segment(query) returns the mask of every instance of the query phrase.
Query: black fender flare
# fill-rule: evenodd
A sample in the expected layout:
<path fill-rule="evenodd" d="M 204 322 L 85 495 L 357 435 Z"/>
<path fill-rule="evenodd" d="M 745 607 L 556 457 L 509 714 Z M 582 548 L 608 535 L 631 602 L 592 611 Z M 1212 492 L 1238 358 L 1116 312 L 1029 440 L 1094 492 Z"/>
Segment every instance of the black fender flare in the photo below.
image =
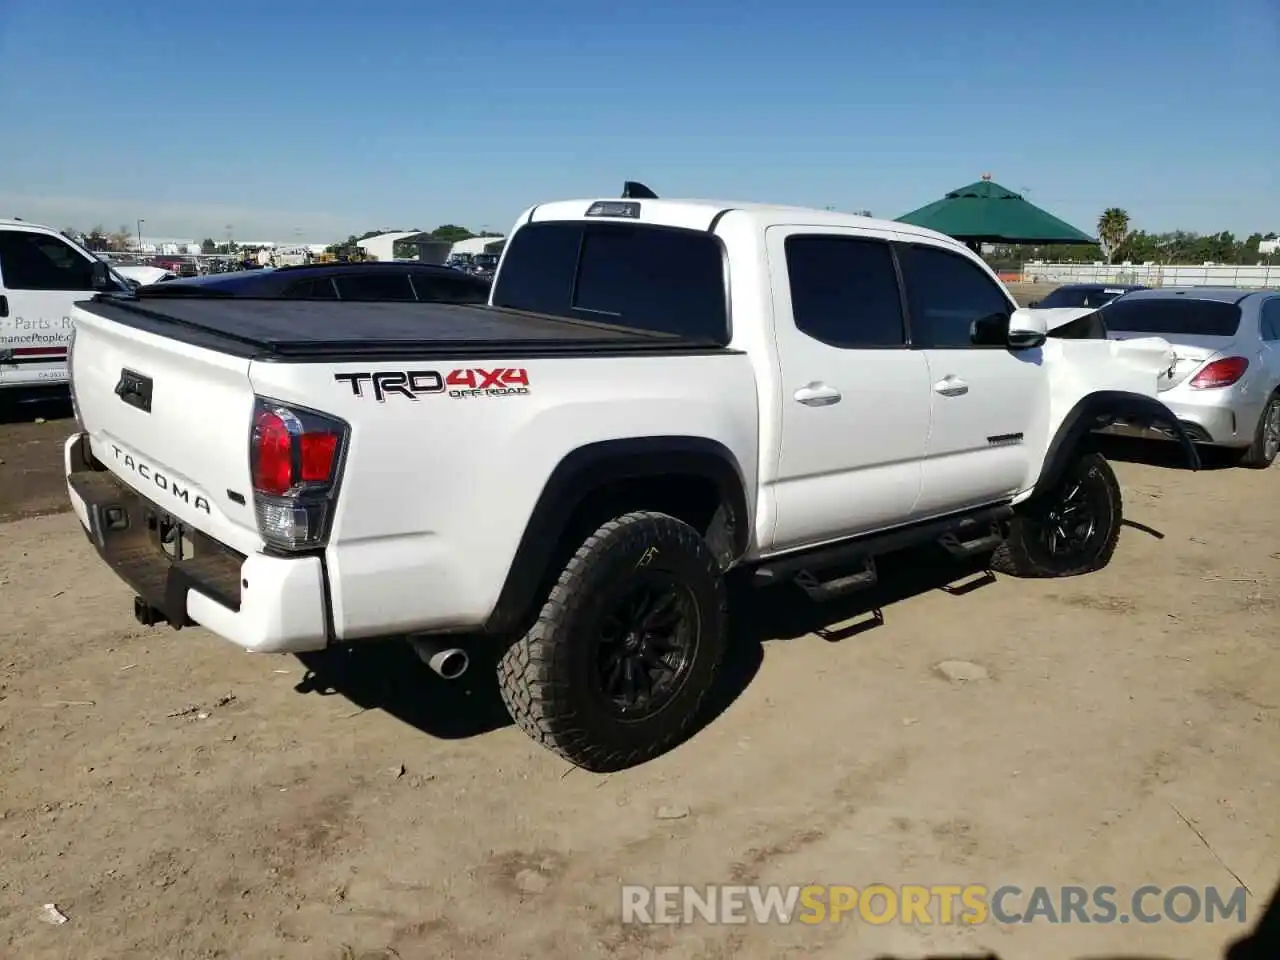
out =
<path fill-rule="evenodd" d="M 1168 407 L 1153 397 L 1126 391 L 1100 391 L 1084 396 L 1064 417 L 1047 450 L 1040 476 L 1035 485 L 1031 499 L 1036 499 L 1054 488 L 1070 464 L 1075 453 L 1085 439 L 1096 430 L 1120 421 L 1161 430 L 1177 440 L 1192 470 L 1199 470 L 1201 462 L 1193 441 Z"/>
<path fill-rule="evenodd" d="M 748 549 L 750 537 L 747 495 L 742 469 L 735 455 L 724 445 L 708 438 L 675 435 L 609 440 L 584 445 L 568 453 L 551 473 L 533 509 L 518 546 L 498 600 L 484 626 L 485 633 L 500 634 L 514 629 L 533 604 L 570 518 L 591 494 L 616 482 L 674 475 L 691 475 L 710 480 L 732 515 L 733 559 L 739 559 Z"/>

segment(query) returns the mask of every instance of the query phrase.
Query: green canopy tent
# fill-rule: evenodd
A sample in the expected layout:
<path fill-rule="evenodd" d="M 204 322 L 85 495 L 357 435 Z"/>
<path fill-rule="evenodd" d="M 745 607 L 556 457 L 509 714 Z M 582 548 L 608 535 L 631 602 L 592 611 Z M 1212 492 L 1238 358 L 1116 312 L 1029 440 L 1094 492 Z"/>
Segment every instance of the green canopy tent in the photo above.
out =
<path fill-rule="evenodd" d="M 941 199 L 902 216 L 896 220 L 952 236 L 976 249 L 983 243 L 1024 244 L 1095 244 L 1097 240 L 1030 203 L 1021 196 L 991 181 L 990 175 L 985 175 L 981 180 L 948 193 Z"/>

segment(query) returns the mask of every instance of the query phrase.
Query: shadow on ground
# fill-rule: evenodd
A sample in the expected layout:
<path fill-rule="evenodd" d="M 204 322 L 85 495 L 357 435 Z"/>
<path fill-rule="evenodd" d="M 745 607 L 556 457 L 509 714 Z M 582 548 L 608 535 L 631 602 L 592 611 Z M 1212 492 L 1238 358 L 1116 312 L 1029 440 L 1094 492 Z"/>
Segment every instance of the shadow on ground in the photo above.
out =
<path fill-rule="evenodd" d="M 32 423 L 40 419 L 51 421 L 73 418 L 73 412 L 68 390 L 64 387 L 59 389 L 47 388 L 28 390 L 0 390 L 0 425 Z"/>
<path fill-rule="evenodd" d="M 1277 885 L 1266 908 L 1250 933 L 1230 944 L 1223 952 L 1221 960 L 1278 960 L 1280 956 L 1280 885 Z M 875 960 L 1005 960 L 1000 955 L 993 953 L 937 954 L 922 956 L 881 956 Z M 1182 960 L 1177 958 L 1144 954 L 1083 955 L 1075 960 Z"/>
<path fill-rule="evenodd" d="M 879 585 L 846 599 L 818 605 L 790 584 L 755 591 L 739 581 L 731 581 L 731 646 L 718 684 L 709 701 L 704 728 L 728 708 L 753 680 L 762 662 L 764 642 L 795 639 L 813 634 L 830 643 L 850 642 L 884 624 L 894 603 L 929 590 L 943 589 L 957 597 L 995 581 L 981 560 L 959 563 L 939 547 L 926 547 L 881 560 Z M 479 735 L 511 724 L 496 685 L 496 648 L 479 644 L 470 647 L 471 667 L 461 679 L 447 682 L 430 670 L 404 642 L 363 643 L 298 656 L 308 672 L 296 688 L 299 693 L 342 696 L 360 708 L 382 710 L 429 735 L 444 739 L 460 739 Z"/>

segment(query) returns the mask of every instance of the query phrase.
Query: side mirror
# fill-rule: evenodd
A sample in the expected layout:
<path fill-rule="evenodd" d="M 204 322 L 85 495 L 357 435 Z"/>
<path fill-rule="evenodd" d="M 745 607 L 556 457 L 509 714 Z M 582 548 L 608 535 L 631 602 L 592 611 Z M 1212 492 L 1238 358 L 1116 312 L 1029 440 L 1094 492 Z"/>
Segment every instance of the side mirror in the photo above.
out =
<path fill-rule="evenodd" d="M 1041 314 L 1029 308 L 1018 308 L 1009 319 L 1007 333 L 1007 346 L 1013 350 L 1033 349 L 1041 346 L 1047 341 L 1048 329 L 1046 318 Z"/>

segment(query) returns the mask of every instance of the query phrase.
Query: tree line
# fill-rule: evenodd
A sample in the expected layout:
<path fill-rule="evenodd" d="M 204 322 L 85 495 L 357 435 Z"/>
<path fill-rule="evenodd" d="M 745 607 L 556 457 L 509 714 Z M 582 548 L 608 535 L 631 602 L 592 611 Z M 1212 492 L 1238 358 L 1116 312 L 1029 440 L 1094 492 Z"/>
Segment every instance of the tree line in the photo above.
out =
<path fill-rule="evenodd" d="M 1096 227 L 1099 242 L 1094 244 L 1066 245 L 997 245 L 986 257 L 994 265 L 1014 267 L 1031 260 L 1064 263 L 1144 263 L 1197 265 L 1207 263 L 1247 266 L 1258 265 L 1280 265 L 1280 254 L 1263 254 L 1259 248 L 1262 241 L 1277 239 L 1277 232 L 1255 232 L 1242 239 L 1228 230 L 1207 235 L 1181 230 L 1159 233 L 1132 229 L 1131 218 L 1125 209 L 1112 206 L 1099 215 Z"/>

